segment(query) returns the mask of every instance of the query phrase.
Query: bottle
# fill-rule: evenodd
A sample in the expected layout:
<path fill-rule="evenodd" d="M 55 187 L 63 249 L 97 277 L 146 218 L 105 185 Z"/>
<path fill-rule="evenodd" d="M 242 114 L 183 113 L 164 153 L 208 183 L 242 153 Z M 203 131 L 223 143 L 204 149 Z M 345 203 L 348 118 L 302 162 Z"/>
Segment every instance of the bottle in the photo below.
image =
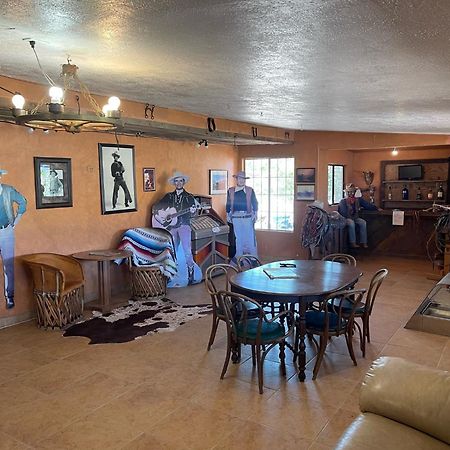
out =
<path fill-rule="evenodd" d="M 429 188 L 427 195 L 427 199 L 430 200 L 434 199 L 433 198 L 433 193 L 432 188 Z"/>
<path fill-rule="evenodd" d="M 420 185 L 417 189 L 416 196 L 416 200 L 422 200 L 422 195 Z"/>
<path fill-rule="evenodd" d="M 388 189 L 388 194 L 387 196 L 388 200 L 392 200 L 392 188 L 389 184 Z"/>
<path fill-rule="evenodd" d="M 408 200 L 409 196 L 409 191 L 406 185 L 405 184 L 402 190 L 402 200 Z"/>
<path fill-rule="evenodd" d="M 444 198 L 444 190 L 442 184 L 441 185 L 440 183 L 439 188 L 437 192 L 437 199 L 439 200 L 443 200 Z"/>

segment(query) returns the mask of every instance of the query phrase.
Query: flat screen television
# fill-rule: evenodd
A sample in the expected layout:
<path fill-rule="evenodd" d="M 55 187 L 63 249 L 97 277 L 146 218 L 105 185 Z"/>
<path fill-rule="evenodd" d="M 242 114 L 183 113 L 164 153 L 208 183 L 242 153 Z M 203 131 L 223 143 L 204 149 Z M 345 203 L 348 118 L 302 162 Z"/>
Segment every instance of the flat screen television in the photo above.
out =
<path fill-rule="evenodd" d="M 416 165 L 404 165 L 398 166 L 398 179 L 401 180 L 419 180 L 423 179 L 423 166 L 419 164 L 414 164 Z"/>

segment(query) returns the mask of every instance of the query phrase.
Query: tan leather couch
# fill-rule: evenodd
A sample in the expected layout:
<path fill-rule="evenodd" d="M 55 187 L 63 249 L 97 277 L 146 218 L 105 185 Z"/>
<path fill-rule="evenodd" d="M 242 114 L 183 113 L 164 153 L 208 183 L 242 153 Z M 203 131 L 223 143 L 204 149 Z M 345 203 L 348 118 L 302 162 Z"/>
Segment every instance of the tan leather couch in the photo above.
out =
<path fill-rule="evenodd" d="M 360 405 L 361 413 L 346 430 L 337 445 L 336 449 L 379 449 L 383 450 L 396 449 L 424 449 L 428 450 L 441 449 L 449 449 L 450 439 L 450 372 L 418 365 L 399 358 L 389 357 L 382 357 L 374 361 L 363 382 L 360 397 Z"/>

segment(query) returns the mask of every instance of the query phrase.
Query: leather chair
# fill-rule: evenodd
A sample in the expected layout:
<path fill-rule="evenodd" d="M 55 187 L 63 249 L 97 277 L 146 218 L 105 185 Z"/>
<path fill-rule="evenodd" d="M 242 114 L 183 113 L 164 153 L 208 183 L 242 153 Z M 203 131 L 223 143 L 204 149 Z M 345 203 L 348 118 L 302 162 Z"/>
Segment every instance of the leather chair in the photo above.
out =
<path fill-rule="evenodd" d="M 342 450 L 371 449 L 394 449 L 398 450 L 425 449 L 429 450 L 448 449 L 450 444 L 450 429 L 449 425 L 450 409 L 450 375 L 448 371 L 438 370 L 412 363 L 401 358 L 389 357 L 381 357 L 374 361 L 363 382 L 360 394 L 360 404 L 361 414 L 357 416 L 341 437 L 335 449 Z"/>
<path fill-rule="evenodd" d="M 81 264 L 74 257 L 50 253 L 38 253 L 23 256 L 22 259 L 28 268 L 32 276 L 34 297 L 36 301 L 37 315 L 37 325 L 46 329 L 57 327 L 62 328 L 82 317 L 84 304 L 84 276 Z"/>

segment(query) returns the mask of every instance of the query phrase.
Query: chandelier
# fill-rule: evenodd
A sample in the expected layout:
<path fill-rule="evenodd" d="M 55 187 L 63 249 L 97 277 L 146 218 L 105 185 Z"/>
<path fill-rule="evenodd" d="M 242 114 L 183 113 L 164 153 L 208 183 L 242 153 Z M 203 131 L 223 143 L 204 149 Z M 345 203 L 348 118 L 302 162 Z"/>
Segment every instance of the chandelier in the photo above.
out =
<path fill-rule="evenodd" d="M 35 49 L 35 42 L 30 40 L 30 45 L 36 57 L 40 69 L 50 86 L 49 97 L 45 97 L 31 110 L 24 109 L 26 100 L 19 92 L 14 93 L 12 100 L 13 105 L 12 112 L 16 124 L 32 128 L 53 131 L 66 131 L 72 133 L 77 133 L 84 131 L 104 132 L 116 130 L 121 123 L 120 116 L 120 99 L 114 96 L 110 97 L 107 104 L 101 108 L 78 76 L 78 67 L 68 59 L 66 64 L 62 64 L 62 70 L 60 75 L 62 87 L 58 86 L 43 69 Z M 80 109 L 79 96 L 75 96 L 78 107 L 78 112 L 71 111 L 65 112 L 65 98 L 67 90 L 75 90 L 81 93 L 93 109 L 94 113 L 81 113 Z M 48 108 L 47 112 L 42 110 L 44 103 Z"/>

